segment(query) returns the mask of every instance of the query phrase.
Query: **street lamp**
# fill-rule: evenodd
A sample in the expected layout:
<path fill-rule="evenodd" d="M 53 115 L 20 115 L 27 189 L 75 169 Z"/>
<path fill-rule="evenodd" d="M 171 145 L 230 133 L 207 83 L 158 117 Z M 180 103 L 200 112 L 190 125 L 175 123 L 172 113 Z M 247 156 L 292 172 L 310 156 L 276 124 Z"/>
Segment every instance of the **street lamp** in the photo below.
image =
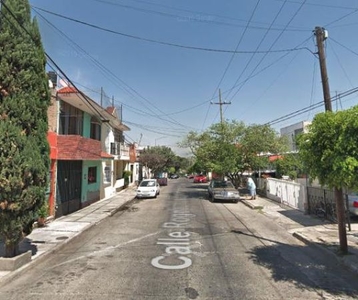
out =
<path fill-rule="evenodd" d="M 168 137 L 166 136 L 161 136 L 163 137 L 156 138 L 155 141 L 155 147 L 157 144 L 157 140 L 158 140 Z"/>

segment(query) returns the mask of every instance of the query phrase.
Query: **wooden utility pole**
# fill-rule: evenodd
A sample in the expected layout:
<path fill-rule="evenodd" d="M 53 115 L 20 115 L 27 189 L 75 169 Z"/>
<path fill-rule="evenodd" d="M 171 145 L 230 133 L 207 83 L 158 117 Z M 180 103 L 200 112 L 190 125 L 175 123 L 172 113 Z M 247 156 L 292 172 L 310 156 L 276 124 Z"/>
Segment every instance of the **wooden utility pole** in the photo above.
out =
<path fill-rule="evenodd" d="M 219 88 L 219 102 L 211 102 L 211 104 L 215 104 L 220 105 L 220 121 L 222 125 L 223 121 L 223 117 L 222 106 L 224 105 L 228 105 L 232 103 L 230 102 L 222 102 L 221 95 L 221 91 Z"/>
<path fill-rule="evenodd" d="M 315 32 L 318 50 L 318 53 L 320 65 L 321 75 L 323 89 L 325 108 L 326 111 L 332 111 L 332 107 L 330 93 L 328 78 L 326 64 L 326 60 L 324 48 L 324 40 L 326 40 L 328 36 L 327 32 L 324 28 L 316 26 L 318 27 L 315 27 Z"/>
<path fill-rule="evenodd" d="M 330 93 L 327 71 L 326 64 L 325 54 L 324 49 L 324 40 L 326 40 L 328 36 L 327 32 L 324 28 L 316 26 L 314 31 L 316 36 L 320 66 L 324 98 L 325 107 L 325 111 L 332 111 L 332 107 Z M 336 205 L 337 219 L 338 226 L 340 247 L 340 251 L 344 254 L 348 253 L 348 248 L 346 228 L 345 207 L 342 187 L 334 187 L 334 192 Z"/>

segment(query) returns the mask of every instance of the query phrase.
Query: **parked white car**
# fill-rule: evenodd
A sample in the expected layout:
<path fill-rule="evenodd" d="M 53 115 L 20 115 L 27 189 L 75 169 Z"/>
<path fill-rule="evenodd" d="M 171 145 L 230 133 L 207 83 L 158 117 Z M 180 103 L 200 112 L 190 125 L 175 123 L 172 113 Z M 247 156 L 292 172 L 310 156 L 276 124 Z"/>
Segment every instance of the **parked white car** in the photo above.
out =
<path fill-rule="evenodd" d="M 352 215 L 354 215 L 358 216 L 358 192 L 353 192 L 349 194 L 348 195 L 348 200 L 349 210 Z"/>
<path fill-rule="evenodd" d="M 160 186 L 157 180 L 155 179 L 144 179 L 139 185 L 136 191 L 136 197 L 139 198 L 156 198 L 160 193 Z"/>

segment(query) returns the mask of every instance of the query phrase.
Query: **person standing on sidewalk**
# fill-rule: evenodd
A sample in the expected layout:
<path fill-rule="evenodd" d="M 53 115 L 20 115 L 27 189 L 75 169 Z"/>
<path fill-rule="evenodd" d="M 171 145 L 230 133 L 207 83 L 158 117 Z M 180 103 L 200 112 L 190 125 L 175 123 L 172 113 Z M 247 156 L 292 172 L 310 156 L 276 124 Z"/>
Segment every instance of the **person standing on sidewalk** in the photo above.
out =
<path fill-rule="evenodd" d="M 250 196 L 251 196 L 250 200 L 252 200 L 256 199 L 256 185 L 252 178 L 250 176 L 247 180 L 247 186 L 250 192 Z"/>

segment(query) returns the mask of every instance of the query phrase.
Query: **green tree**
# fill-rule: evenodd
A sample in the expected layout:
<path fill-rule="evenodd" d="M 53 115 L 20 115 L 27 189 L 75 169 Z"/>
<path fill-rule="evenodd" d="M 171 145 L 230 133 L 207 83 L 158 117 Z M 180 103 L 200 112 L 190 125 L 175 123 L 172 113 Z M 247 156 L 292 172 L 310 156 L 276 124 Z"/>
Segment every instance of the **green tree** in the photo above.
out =
<path fill-rule="evenodd" d="M 266 167 L 268 163 L 267 158 L 257 154 L 271 152 L 276 153 L 288 148 L 286 140 L 278 136 L 274 130 L 270 127 L 265 125 L 255 125 L 247 126 L 242 122 L 234 121 L 226 122 L 214 124 L 208 129 L 202 133 L 190 132 L 180 145 L 191 150 L 196 158 L 196 169 L 201 168 L 201 171 L 211 171 L 216 173 L 221 176 L 227 176 L 237 187 L 240 183 L 242 174 L 246 171 L 256 170 Z"/>
<path fill-rule="evenodd" d="M 23 236 L 23 232 L 29 233 L 38 210 L 45 201 L 45 193 L 48 185 L 49 163 L 49 148 L 47 140 L 47 111 L 50 101 L 50 97 L 48 89 L 48 81 L 45 71 L 45 65 L 46 61 L 37 22 L 31 19 L 30 8 L 28 1 L 22 0 L 6 0 L 2 2 L 0 18 L 0 234 L 5 242 L 5 257 L 12 257 L 18 254 L 18 245 Z"/>
<path fill-rule="evenodd" d="M 243 157 L 242 165 L 244 166 L 245 171 L 252 170 L 258 170 L 267 167 L 268 161 L 267 163 L 266 153 L 272 153 L 276 154 L 286 152 L 288 149 L 288 145 L 286 137 L 282 137 L 277 134 L 269 125 L 260 125 L 254 124 L 247 127 L 246 128 L 243 136 L 240 142 L 240 146 Z"/>
<path fill-rule="evenodd" d="M 278 177 L 283 177 L 281 176 L 286 175 L 288 176 L 292 179 L 296 179 L 301 172 L 302 174 L 303 167 L 301 159 L 299 157 L 298 153 L 290 153 L 286 154 L 283 154 L 281 158 L 277 159 L 273 164 L 276 171 L 277 178 Z"/>
<path fill-rule="evenodd" d="M 299 149 L 300 156 L 303 162 L 304 166 L 311 178 L 317 178 L 321 184 L 334 190 L 338 223 L 340 246 L 340 251 L 344 254 L 348 253 L 348 248 L 345 224 L 343 189 L 358 189 L 358 142 L 357 138 L 358 126 L 358 105 L 348 110 L 340 111 L 335 113 L 331 112 L 321 113 L 315 116 L 310 127 L 309 132 L 301 135 L 298 140 Z"/>
<path fill-rule="evenodd" d="M 174 162 L 176 156 L 174 152 L 169 147 L 163 146 L 155 146 L 153 147 L 147 148 L 142 151 L 139 158 L 141 163 L 151 169 L 151 170 L 154 174 L 158 174 L 160 172 L 167 172 L 172 165 L 173 167 L 173 160 Z"/>

